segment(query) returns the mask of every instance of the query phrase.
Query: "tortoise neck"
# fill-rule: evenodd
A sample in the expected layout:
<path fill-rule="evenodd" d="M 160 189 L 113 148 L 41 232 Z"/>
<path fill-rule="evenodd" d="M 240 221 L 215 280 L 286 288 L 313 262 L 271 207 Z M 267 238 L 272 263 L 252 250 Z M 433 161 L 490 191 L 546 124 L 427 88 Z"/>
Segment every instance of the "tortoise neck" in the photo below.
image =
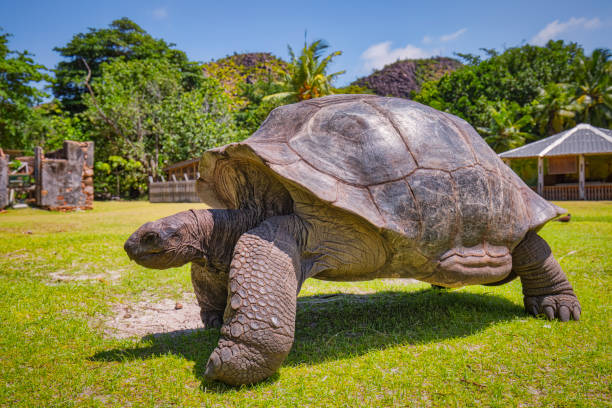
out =
<path fill-rule="evenodd" d="M 209 263 L 229 266 L 235 245 L 241 235 L 247 231 L 254 228 L 263 221 L 263 217 L 256 211 L 247 209 L 234 210 L 224 209 L 213 209 L 211 210 L 191 210 L 198 220 L 199 235 L 201 238 L 202 251 L 205 253 Z"/>

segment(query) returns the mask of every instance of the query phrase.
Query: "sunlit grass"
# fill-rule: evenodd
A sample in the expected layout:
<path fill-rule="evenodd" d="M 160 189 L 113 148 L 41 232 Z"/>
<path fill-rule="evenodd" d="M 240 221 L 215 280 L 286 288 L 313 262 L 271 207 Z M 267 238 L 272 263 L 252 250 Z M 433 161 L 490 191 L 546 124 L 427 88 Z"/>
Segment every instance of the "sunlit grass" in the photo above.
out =
<path fill-rule="evenodd" d="M 307 281 L 299 298 L 295 346 L 277 376 L 252 387 L 232 388 L 205 380 L 203 374 L 208 356 L 216 344 L 219 330 L 203 330 L 176 336 L 165 335 L 123 340 L 105 338 L 99 325 L 113 303 L 135 301 L 145 296 L 178 298 L 191 289 L 188 266 L 164 271 L 147 270 L 129 262 L 121 247 L 129 234 L 144 222 L 197 206 L 190 204 L 151 204 L 144 202 L 97 202 L 91 212 L 55 213 L 37 210 L 12 210 L 0 215 L 0 406 L 476 406 L 611 406 L 611 338 L 612 202 L 559 202 L 573 214 L 571 223 L 549 223 L 540 233 L 550 244 L 582 302 L 583 318 L 579 323 L 561 323 L 531 318 L 524 314 L 519 281 L 500 287 L 471 287 L 450 291 L 433 291 L 426 284 L 408 285 L 396 280 L 349 283 Z M 92 280 L 57 282 L 52 274 L 97 276 Z M 341 296 L 325 298 L 318 295 L 342 292 Z"/>

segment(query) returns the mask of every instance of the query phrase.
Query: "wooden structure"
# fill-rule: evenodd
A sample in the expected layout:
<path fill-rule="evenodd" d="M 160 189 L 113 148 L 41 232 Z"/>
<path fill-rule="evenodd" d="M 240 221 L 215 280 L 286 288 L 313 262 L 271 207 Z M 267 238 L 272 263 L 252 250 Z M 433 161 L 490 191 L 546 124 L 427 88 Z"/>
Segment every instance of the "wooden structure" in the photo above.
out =
<path fill-rule="evenodd" d="M 9 204 L 8 173 L 9 175 L 8 157 L 4 153 L 2 149 L 0 149 L 0 211 Z"/>
<path fill-rule="evenodd" d="M 149 177 L 149 201 L 153 203 L 170 202 L 201 202 L 196 192 L 196 181 L 199 176 L 198 169 L 199 159 L 192 159 L 179 162 L 164 168 L 168 181 L 163 176 L 161 181 L 156 181 L 151 177 Z"/>
<path fill-rule="evenodd" d="M 529 185 L 532 178 L 535 183 L 534 190 L 543 197 L 550 200 L 612 200 L 612 130 L 594 127 L 588 124 L 580 124 L 571 129 L 549 137 L 500 154 L 501 158 L 521 176 Z M 536 171 L 537 177 L 530 177 L 530 168 Z M 530 166 L 529 161 L 535 162 L 536 166 Z"/>
<path fill-rule="evenodd" d="M 149 186 L 149 201 L 153 203 L 168 202 L 201 202 L 196 191 L 196 180 L 163 181 L 159 182 L 155 182 L 150 179 Z"/>
<path fill-rule="evenodd" d="M 20 195 L 25 196 L 26 202 L 42 208 L 61 211 L 93 208 L 94 143 L 88 142 L 64 141 L 62 148 L 45 154 L 41 147 L 35 147 L 33 156 L 18 156 L 13 158 L 22 165 L 12 170 L 7 169 L 8 159 L 0 150 L 0 208 L 7 205 L 6 190 L 12 196 Z M 21 154 L 20 150 L 11 152 Z"/>
<path fill-rule="evenodd" d="M 179 180 L 196 180 L 198 176 L 198 171 L 199 159 L 192 159 L 179 162 L 164 168 L 164 171 L 167 175 L 168 180 L 178 181 Z"/>

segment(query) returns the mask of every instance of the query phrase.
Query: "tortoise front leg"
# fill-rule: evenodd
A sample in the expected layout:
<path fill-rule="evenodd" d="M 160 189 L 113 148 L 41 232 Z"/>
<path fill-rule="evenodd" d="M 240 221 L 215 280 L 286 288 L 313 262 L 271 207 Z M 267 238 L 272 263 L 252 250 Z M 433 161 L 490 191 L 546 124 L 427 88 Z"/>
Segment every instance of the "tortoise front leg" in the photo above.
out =
<path fill-rule="evenodd" d="M 291 233 L 291 217 L 274 217 L 242 235 L 236 245 L 230 268 L 228 302 L 224 315 L 224 321 L 218 345 L 209 358 L 205 374 L 210 379 L 219 380 L 231 385 L 250 384 L 263 380 L 273 374 L 280 366 L 290 351 L 294 336 L 299 264 L 299 258 L 295 235 Z"/>
<path fill-rule="evenodd" d="M 523 289 L 525 307 L 527 312 L 534 315 L 545 314 L 549 320 L 556 318 L 562 321 L 579 320 L 581 313 L 581 307 L 572 287 L 557 261 L 553 256 L 548 243 L 531 230 L 512 253 L 513 265 L 513 271 L 520 277 Z"/>

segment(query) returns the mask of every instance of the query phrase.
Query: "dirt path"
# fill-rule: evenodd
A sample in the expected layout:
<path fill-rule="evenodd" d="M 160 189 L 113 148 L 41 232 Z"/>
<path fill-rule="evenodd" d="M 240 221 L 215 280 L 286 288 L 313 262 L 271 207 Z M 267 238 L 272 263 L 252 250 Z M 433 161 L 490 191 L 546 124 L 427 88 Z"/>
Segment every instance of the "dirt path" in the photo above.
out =
<path fill-rule="evenodd" d="M 113 305 L 114 316 L 106 322 L 104 331 L 107 336 L 118 338 L 141 337 L 148 335 L 198 329 L 203 327 L 199 314 L 200 310 L 193 293 L 184 293 L 182 300 L 163 299 L 155 302 L 143 301 L 132 304 Z"/>

